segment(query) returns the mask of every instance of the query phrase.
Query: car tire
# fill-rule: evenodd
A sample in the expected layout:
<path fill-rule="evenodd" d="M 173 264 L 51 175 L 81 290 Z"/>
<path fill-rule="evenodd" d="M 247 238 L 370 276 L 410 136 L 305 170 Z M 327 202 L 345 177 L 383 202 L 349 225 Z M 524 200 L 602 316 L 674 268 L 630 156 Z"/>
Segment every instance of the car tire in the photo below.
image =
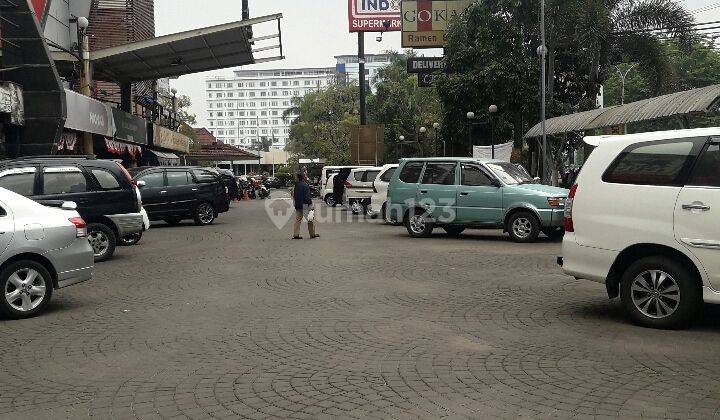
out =
<path fill-rule="evenodd" d="M 465 231 L 466 227 L 464 226 L 444 226 L 443 228 L 446 232 L 448 236 L 455 237 L 459 236 L 460 235 Z"/>
<path fill-rule="evenodd" d="M 410 210 L 405 219 L 405 225 L 407 230 L 411 237 L 418 238 L 426 238 L 431 236 L 434 226 L 432 221 L 424 210 Z"/>
<path fill-rule="evenodd" d="M 167 224 L 171 226 L 175 226 L 179 225 L 182 221 L 182 217 L 178 216 L 170 216 L 172 217 L 167 217 L 163 219 Z"/>
<path fill-rule="evenodd" d="M 622 275 L 620 287 L 620 297 L 623 308 L 631 320 L 637 324 L 645 327 L 661 329 L 677 329 L 687 327 L 696 316 L 702 305 L 702 292 L 695 274 L 684 265 L 670 258 L 657 256 L 640 259 L 628 267 Z"/>
<path fill-rule="evenodd" d="M 100 223 L 91 223 L 87 225 L 88 239 L 93 250 L 95 262 L 103 262 L 113 257 L 117 243 L 117 238 L 113 230 L 104 224 Z"/>
<path fill-rule="evenodd" d="M 194 214 L 194 220 L 197 225 L 202 226 L 210 225 L 214 223 L 215 217 L 215 209 L 210 203 L 204 202 L 197 205 Z"/>
<path fill-rule="evenodd" d="M 561 240 L 564 236 L 565 232 L 563 228 L 561 227 L 555 227 L 551 228 L 544 228 L 542 229 L 542 233 L 552 240 Z"/>
<path fill-rule="evenodd" d="M 533 213 L 526 211 L 521 211 L 512 215 L 508 221 L 507 230 L 512 240 L 518 243 L 531 243 L 536 241 L 540 233 L 540 223 L 537 217 Z"/>
<path fill-rule="evenodd" d="M 360 201 L 356 200 L 350 205 L 350 209 L 353 215 L 364 214 L 364 209 L 362 204 Z"/>
<path fill-rule="evenodd" d="M 14 319 L 20 319 L 32 317 L 43 311 L 50 301 L 53 290 L 53 282 L 52 277 L 47 268 L 38 262 L 31 260 L 20 260 L 7 265 L 0 274 L 0 289 L 3 293 L 0 297 L 0 314 L 7 318 Z M 28 276 L 34 273 L 33 281 L 26 284 L 20 285 L 16 282 L 30 280 Z M 22 308 L 28 298 L 28 309 Z M 39 286 L 43 288 L 40 296 Z M 10 293 L 17 297 L 9 296 Z M 22 297 L 24 294 L 27 298 Z"/>
<path fill-rule="evenodd" d="M 134 234 L 128 235 L 119 239 L 118 244 L 118 245 L 123 246 L 133 246 L 139 243 L 142 238 L 143 234 L 142 232 L 139 232 Z"/>
<path fill-rule="evenodd" d="M 365 205 L 364 208 L 364 213 L 366 217 L 367 218 L 371 219 L 375 219 L 378 217 L 378 213 L 372 211 L 370 205 Z"/>
<path fill-rule="evenodd" d="M 325 196 L 324 200 L 325 204 L 329 207 L 335 207 L 336 204 L 334 194 L 329 194 Z"/>

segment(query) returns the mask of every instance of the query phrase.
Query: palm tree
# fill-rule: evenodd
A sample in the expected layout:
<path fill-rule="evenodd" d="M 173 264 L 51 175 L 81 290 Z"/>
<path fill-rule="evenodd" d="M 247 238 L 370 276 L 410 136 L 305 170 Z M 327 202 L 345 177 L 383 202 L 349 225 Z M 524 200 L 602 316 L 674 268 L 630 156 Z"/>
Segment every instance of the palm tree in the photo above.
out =
<path fill-rule="evenodd" d="M 666 93 L 671 89 L 673 70 L 664 54 L 662 44 L 666 39 L 675 39 L 688 48 L 692 45 L 693 35 L 692 26 L 695 18 L 676 0 L 548 0 L 547 14 L 548 30 L 548 96 L 552 100 L 556 92 L 556 84 L 576 83 L 576 89 L 587 101 L 594 100 L 603 82 L 618 63 L 635 62 L 648 81 L 655 94 Z M 580 78 L 563 77 L 574 72 Z M 558 98 L 564 103 L 569 101 Z"/>

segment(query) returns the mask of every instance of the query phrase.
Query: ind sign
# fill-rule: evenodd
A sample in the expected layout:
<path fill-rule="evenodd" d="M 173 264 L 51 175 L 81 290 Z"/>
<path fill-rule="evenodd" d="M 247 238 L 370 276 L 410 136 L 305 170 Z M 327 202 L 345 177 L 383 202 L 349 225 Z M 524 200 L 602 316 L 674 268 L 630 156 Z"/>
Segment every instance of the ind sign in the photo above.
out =
<path fill-rule="evenodd" d="M 350 32 L 375 32 L 400 31 L 400 0 L 348 0 L 349 24 L 349 28 Z"/>
<path fill-rule="evenodd" d="M 402 36 L 402 48 L 434 48 L 443 47 L 445 43 L 445 33 L 451 20 L 461 14 L 472 4 L 474 0 L 448 0 L 442 1 L 414 0 L 410 1 L 404 0 L 401 4 Z"/>

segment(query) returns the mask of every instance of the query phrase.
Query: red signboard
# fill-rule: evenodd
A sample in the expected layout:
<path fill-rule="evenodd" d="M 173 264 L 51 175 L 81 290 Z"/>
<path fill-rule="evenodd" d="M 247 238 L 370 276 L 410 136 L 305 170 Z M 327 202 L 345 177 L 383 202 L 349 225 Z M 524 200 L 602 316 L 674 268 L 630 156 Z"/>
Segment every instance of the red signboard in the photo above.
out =
<path fill-rule="evenodd" d="M 46 10 L 46 6 L 47 0 L 31 0 L 37 20 L 42 23 Z"/>
<path fill-rule="evenodd" d="M 400 31 L 401 27 L 400 14 L 400 0 L 348 0 L 349 22 L 349 28 L 350 32 L 377 32 Z"/>

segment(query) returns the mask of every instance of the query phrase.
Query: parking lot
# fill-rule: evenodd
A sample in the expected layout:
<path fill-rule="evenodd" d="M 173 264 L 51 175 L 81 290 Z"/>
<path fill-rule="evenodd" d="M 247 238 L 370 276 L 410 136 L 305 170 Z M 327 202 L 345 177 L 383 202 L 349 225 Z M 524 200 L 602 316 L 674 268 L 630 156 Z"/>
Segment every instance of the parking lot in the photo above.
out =
<path fill-rule="evenodd" d="M 404 228 L 353 220 L 319 226 L 320 240 L 290 241 L 290 225 L 281 231 L 267 218 L 263 201 L 237 203 L 211 227 L 154 225 L 138 246 L 119 249 L 114 260 L 97 265 L 94 280 L 56 293 L 47 313 L 25 321 L 0 321 L 0 418 L 266 418 L 271 417 L 438 418 L 597 417 L 704 418 L 720 416 L 720 324 L 711 321 L 720 311 L 709 307 L 699 324 L 686 331 L 648 330 L 628 324 L 616 303 L 607 300 L 603 285 L 567 278 L 554 263 L 561 244 L 543 239 L 539 244 L 515 244 L 499 231 L 471 231 L 455 240 L 438 233 L 430 239 L 410 239 Z"/>

